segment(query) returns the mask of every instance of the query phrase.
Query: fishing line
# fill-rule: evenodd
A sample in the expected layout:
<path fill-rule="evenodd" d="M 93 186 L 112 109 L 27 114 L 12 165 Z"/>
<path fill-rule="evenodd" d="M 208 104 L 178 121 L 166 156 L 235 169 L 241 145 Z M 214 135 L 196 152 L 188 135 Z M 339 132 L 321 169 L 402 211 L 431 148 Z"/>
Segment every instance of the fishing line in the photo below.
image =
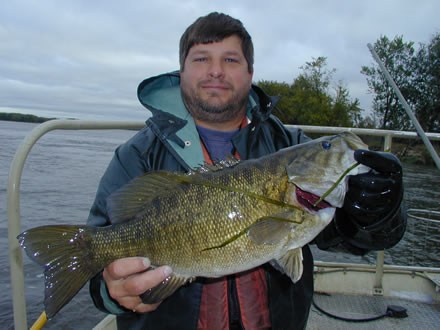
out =
<path fill-rule="evenodd" d="M 331 193 L 340 183 L 343 179 L 349 172 L 355 168 L 360 165 L 359 161 L 344 171 L 337 181 L 321 196 L 321 198 L 316 201 L 313 205 L 315 207 Z"/>

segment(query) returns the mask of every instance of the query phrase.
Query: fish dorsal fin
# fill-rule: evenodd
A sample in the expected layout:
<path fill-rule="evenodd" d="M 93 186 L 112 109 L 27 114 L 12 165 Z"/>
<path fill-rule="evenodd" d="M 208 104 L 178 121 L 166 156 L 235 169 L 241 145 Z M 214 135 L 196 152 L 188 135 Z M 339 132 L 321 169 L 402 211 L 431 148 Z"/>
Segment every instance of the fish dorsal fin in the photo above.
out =
<path fill-rule="evenodd" d="M 172 294 L 178 289 L 185 284 L 193 281 L 195 277 L 189 277 L 179 276 L 175 274 L 172 274 L 163 281 L 158 285 L 148 290 L 139 296 L 144 304 L 152 304 L 157 303 L 163 300 L 168 297 Z"/>
<path fill-rule="evenodd" d="M 271 216 L 261 218 L 254 224 L 250 227 L 247 234 L 252 241 L 257 244 L 275 244 L 280 242 L 284 238 L 285 238 L 295 225 L 302 222 L 299 220 L 295 220 L 295 213 L 302 212 L 298 210 L 290 210 L 285 212 Z"/>
<path fill-rule="evenodd" d="M 283 256 L 276 261 L 275 268 L 279 270 L 281 268 L 284 273 L 289 276 L 294 284 L 302 277 L 303 271 L 303 259 L 302 248 L 292 249 L 287 251 Z"/>
<path fill-rule="evenodd" d="M 106 200 L 108 213 L 112 224 L 123 222 L 133 218 L 144 208 L 146 204 L 150 202 L 155 198 L 162 196 L 178 189 L 180 185 L 188 183 L 187 176 L 184 174 L 175 173 L 166 171 L 153 171 L 137 177 L 109 196 Z"/>

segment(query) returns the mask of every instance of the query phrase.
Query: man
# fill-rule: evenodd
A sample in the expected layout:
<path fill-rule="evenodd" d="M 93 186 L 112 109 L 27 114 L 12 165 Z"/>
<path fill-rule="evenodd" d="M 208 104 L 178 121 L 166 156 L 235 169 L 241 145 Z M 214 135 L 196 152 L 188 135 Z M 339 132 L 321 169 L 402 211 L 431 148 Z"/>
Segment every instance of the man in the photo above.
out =
<path fill-rule="evenodd" d="M 223 14 L 212 13 L 200 18 L 185 31 L 180 42 L 180 73 L 170 73 L 147 79 L 138 88 L 139 101 L 154 114 L 147 122 L 146 127 L 118 148 L 101 181 L 88 221 L 88 225 L 101 226 L 110 224 L 106 209 L 106 197 L 135 177 L 151 170 L 186 171 L 201 164 L 233 154 L 242 159 L 256 158 L 307 140 L 300 129 L 287 130 L 271 112 L 277 101 L 252 84 L 253 68 L 253 47 L 251 38 L 240 21 Z M 91 281 L 91 293 L 97 308 L 118 315 L 118 328 L 136 329 L 196 329 L 235 329 L 246 328 L 305 329 L 313 292 L 313 260 L 309 247 L 303 247 L 304 274 L 296 284 L 268 264 L 253 270 L 219 279 L 200 279 L 180 289 L 159 304 L 144 304 L 139 296 L 165 279 L 173 270 L 164 265 L 149 271 L 150 264 L 147 258 L 126 258 L 113 262 Z M 357 160 L 373 168 L 372 172 L 352 177 L 344 206 L 338 210 L 334 221 L 316 238 L 315 243 L 322 248 L 344 247 L 358 253 L 391 247 L 399 241 L 405 229 L 405 219 L 401 205 L 403 191 L 400 163 L 393 155 L 360 150 L 356 155 Z"/>

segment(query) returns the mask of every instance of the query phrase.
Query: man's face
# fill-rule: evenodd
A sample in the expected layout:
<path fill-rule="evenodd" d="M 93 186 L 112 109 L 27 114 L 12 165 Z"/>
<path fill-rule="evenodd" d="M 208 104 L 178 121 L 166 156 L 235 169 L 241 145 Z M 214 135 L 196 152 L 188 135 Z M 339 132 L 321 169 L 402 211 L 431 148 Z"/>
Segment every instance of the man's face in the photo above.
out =
<path fill-rule="evenodd" d="M 181 73 L 181 84 L 182 96 L 186 106 L 194 118 L 198 121 L 210 123 L 220 123 L 230 121 L 240 116 L 240 119 L 244 115 L 252 80 L 252 73 L 248 73 L 248 65 L 243 53 L 241 45 L 241 39 L 237 36 L 233 35 L 218 42 L 206 44 L 196 44 L 189 51 L 184 64 L 184 69 Z"/>

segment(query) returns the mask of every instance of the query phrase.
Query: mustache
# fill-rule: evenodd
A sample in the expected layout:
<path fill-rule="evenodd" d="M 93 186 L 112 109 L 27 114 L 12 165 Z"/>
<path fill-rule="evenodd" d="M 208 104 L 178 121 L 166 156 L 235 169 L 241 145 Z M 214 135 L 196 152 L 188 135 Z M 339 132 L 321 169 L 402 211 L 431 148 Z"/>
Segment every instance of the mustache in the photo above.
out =
<path fill-rule="evenodd" d="M 221 79 L 207 79 L 200 81 L 197 85 L 198 87 L 202 87 L 206 85 L 214 85 L 223 87 L 231 89 L 233 89 L 233 85 L 230 83 Z"/>

